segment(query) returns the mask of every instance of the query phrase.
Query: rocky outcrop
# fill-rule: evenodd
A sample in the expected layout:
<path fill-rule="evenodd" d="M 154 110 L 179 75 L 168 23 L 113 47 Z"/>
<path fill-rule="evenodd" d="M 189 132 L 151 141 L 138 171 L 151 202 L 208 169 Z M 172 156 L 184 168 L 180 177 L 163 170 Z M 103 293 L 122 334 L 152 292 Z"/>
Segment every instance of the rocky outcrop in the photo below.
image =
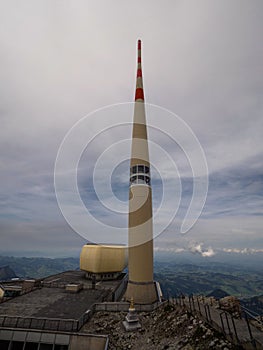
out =
<path fill-rule="evenodd" d="M 219 308 L 228 312 L 237 318 L 241 318 L 241 308 L 239 300 L 234 296 L 228 296 L 219 300 Z"/>
<path fill-rule="evenodd" d="M 191 314 L 182 308 L 178 308 L 168 304 L 150 313 L 138 313 L 140 323 L 142 328 L 134 332 L 126 332 L 122 324 L 127 313 L 118 312 L 114 313 L 100 312 L 95 313 L 91 320 L 85 325 L 82 331 L 99 334 L 108 334 L 110 339 L 109 350 L 117 349 L 121 350 L 126 349 L 160 350 L 167 349 L 197 350 L 208 349 L 219 349 L 226 350 L 234 348 L 221 334 L 213 330 L 201 320 Z"/>

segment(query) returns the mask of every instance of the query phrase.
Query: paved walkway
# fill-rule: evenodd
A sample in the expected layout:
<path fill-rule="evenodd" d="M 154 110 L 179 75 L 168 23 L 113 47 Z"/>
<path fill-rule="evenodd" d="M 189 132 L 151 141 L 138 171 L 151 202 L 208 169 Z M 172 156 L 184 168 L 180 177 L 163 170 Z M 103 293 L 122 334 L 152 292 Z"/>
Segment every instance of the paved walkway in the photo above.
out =
<path fill-rule="evenodd" d="M 187 297 L 183 299 L 182 298 L 174 300 L 173 299 L 173 303 L 178 304 L 185 307 L 192 312 L 196 312 L 207 322 L 214 328 L 219 331 L 224 333 L 227 339 L 236 344 L 240 345 L 246 349 L 263 349 L 263 332 L 258 329 L 249 323 L 247 321 L 245 318 L 239 319 L 232 317 L 232 315 L 220 309 L 216 308 L 216 305 L 211 305 L 207 299 L 200 298 L 200 297 L 195 296 L 191 298 Z"/>

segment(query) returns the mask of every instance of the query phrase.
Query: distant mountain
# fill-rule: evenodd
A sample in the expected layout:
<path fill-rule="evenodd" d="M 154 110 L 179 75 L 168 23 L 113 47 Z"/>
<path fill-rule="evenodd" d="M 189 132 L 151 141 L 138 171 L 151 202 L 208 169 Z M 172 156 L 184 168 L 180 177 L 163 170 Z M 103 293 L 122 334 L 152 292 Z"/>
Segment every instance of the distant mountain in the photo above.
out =
<path fill-rule="evenodd" d="M 55 259 L 38 257 L 34 258 L 19 257 L 14 257 L 0 256 L 0 266 L 9 266 L 10 270 L 12 270 L 14 275 L 10 278 L 16 277 L 25 278 L 41 278 L 68 270 L 74 270 L 79 268 L 79 258 L 59 258 Z"/>
<path fill-rule="evenodd" d="M 228 296 L 230 295 L 223 290 L 221 289 L 216 289 L 211 292 L 212 293 L 207 294 L 207 297 L 213 297 L 217 299 L 219 299 L 223 298 L 227 296 Z"/>
<path fill-rule="evenodd" d="M 165 298 L 174 297 L 182 293 L 186 295 L 193 294 L 199 294 L 206 295 L 212 293 L 216 290 L 221 290 L 229 295 L 233 295 L 242 298 L 249 298 L 254 296 L 263 294 L 263 272 L 250 268 L 223 263 L 210 262 L 199 264 L 181 263 L 176 263 L 173 261 L 164 261 L 166 262 L 155 261 L 155 279 L 159 281 Z"/>
<path fill-rule="evenodd" d="M 195 294 L 212 295 L 216 297 L 225 297 L 224 293 L 242 298 L 249 298 L 263 294 L 263 272 L 252 268 L 222 263 L 208 261 L 202 264 L 182 263 L 172 261 L 160 261 L 156 260 L 154 268 L 155 274 L 154 279 L 159 281 L 165 298 L 174 297 L 182 293 L 186 295 Z M 79 258 L 56 258 L 56 259 L 37 257 L 33 258 L 0 256 L 0 266 L 9 267 L 13 273 L 9 278 L 19 277 L 24 278 L 41 278 L 68 270 L 74 270 L 79 268 Z M 257 304 L 257 309 L 261 309 L 261 305 Z"/>
<path fill-rule="evenodd" d="M 2 266 L 2 268 L 0 265 L 0 281 L 5 281 L 13 279 L 11 278 L 16 278 L 17 276 L 13 270 L 14 269 L 11 269 L 7 264 L 6 266 Z"/>

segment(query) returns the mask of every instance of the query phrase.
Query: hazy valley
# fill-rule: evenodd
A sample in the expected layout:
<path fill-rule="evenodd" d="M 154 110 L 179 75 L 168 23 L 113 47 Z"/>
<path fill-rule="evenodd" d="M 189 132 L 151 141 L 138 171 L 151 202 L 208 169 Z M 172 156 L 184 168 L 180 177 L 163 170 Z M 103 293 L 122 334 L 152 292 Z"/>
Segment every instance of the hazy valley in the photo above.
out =
<path fill-rule="evenodd" d="M 205 259 L 199 260 L 197 256 L 190 259 L 164 259 L 161 257 L 155 259 L 155 279 L 160 282 L 165 297 L 173 297 L 182 293 L 187 295 L 192 293 L 195 294 L 208 294 L 216 289 L 222 289 L 228 294 L 240 297 L 250 297 L 263 294 L 263 271 L 259 268 L 259 264 L 248 263 L 238 264 L 235 262 L 218 262 Z M 74 257 L 68 258 L 51 258 L 33 257 L 29 258 L 25 257 L 12 257 L 0 256 L 0 267 L 3 273 L 3 267 L 7 266 L 16 274 L 12 277 L 29 278 L 41 278 L 67 270 L 74 270 L 79 268 L 79 259 Z M 0 280 L 10 279 L 10 274 L 6 277 L 0 274 Z"/>

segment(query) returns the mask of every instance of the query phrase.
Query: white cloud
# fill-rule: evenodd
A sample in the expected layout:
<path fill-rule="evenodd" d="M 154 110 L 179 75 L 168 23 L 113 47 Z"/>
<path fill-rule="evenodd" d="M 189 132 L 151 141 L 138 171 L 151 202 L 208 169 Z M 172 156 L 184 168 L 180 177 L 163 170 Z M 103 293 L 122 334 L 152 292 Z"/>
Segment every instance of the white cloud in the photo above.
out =
<path fill-rule="evenodd" d="M 171 248 L 167 247 L 154 247 L 154 251 L 157 252 L 161 252 L 176 253 L 180 253 L 185 252 L 185 249 L 183 248 L 169 247 Z"/>
<path fill-rule="evenodd" d="M 190 252 L 199 254 L 203 256 L 204 257 L 210 257 L 214 255 L 216 255 L 215 254 L 214 250 L 210 247 L 206 248 L 203 248 L 204 244 L 202 243 L 194 242 L 190 242 L 188 248 Z"/>
<path fill-rule="evenodd" d="M 246 248 L 242 249 L 238 248 L 225 248 L 221 250 L 225 251 L 223 252 L 230 253 L 242 254 L 246 254 L 249 255 L 247 254 L 263 253 L 263 249 Z"/>
<path fill-rule="evenodd" d="M 211 247 L 208 247 L 207 250 L 202 252 L 202 256 L 205 257 L 210 257 L 215 255 L 216 253 L 214 251 Z"/>

